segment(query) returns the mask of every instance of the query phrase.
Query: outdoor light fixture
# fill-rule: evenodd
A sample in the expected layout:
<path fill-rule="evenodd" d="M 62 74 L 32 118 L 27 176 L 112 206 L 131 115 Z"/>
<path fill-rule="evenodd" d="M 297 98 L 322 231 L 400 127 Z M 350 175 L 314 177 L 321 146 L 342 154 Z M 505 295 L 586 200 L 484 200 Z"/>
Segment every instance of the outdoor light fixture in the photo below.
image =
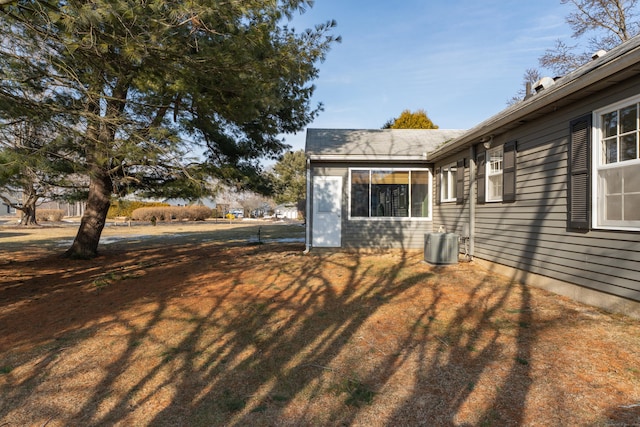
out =
<path fill-rule="evenodd" d="M 493 140 L 493 135 L 489 135 L 482 138 L 481 138 L 480 142 L 484 144 L 483 145 L 485 149 L 489 149 L 491 147 Z"/>

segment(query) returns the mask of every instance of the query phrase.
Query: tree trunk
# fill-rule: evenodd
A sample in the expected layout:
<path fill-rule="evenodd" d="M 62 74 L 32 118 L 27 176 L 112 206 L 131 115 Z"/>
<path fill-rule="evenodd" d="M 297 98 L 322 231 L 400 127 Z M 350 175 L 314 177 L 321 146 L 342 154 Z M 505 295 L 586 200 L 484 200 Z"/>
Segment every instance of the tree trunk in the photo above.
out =
<path fill-rule="evenodd" d="M 23 189 L 23 205 L 20 207 L 16 207 L 22 212 L 21 217 L 20 224 L 26 226 L 33 225 L 37 225 L 36 212 L 36 206 L 39 196 L 38 197 L 35 190 L 32 185 L 31 188 L 27 188 Z"/>
<path fill-rule="evenodd" d="M 89 165 L 89 190 L 86 208 L 82 217 L 80 226 L 71 247 L 65 253 L 66 257 L 81 259 L 89 259 L 97 256 L 100 237 L 106 222 L 114 182 L 109 174 L 110 150 L 113 146 L 113 139 L 115 135 L 118 114 L 122 112 L 126 103 L 127 85 L 122 83 L 119 79 L 113 91 L 113 99 L 107 103 L 105 119 L 99 118 L 101 109 L 99 97 L 88 97 L 86 106 L 87 112 L 94 118 L 89 123 L 86 134 L 87 152 L 86 164 Z M 90 92 L 96 94 L 102 92 L 102 83 L 98 78 Z"/>
<path fill-rule="evenodd" d="M 65 257 L 84 259 L 89 259 L 95 257 L 98 252 L 98 246 L 102 230 L 104 228 L 109 207 L 110 207 L 110 198 L 112 187 L 111 180 L 107 174 L 97 166 L 95 166 L 90 181 L 88 198 L 85 211 L 82 217 L 79 229 L 72 245 L 65 253 Z"/>
<path fill-rule="evenodd" d="M 25 205 L 20 209 L 22 213 L 21 216 L 20 224 L 25 226 L 34 225 L 38 225 L 36 217 L 36 210 L 35 205 Z"/>

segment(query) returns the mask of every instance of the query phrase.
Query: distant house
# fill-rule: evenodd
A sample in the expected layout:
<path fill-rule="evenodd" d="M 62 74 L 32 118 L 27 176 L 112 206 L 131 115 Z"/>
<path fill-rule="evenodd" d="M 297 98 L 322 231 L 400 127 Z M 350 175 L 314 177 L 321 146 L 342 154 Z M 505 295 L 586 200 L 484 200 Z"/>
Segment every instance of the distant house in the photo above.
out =
<path fill-rule="evenodd" d="M 86 201 L 72 202 L 54 201 L 50 201 L 44 200 L 38 207 L 38 209 L 54 209 L 63 211 L 65 217 L 79 217 L 83 215 L 86 208 Z"/>
<path fill-rule="evenodd" d="M 55 209 L 64 211 L 64 216 L 68 217 L 73 216 L 80 216 L 83 214 L 86 203 L 84 202 L 77 202 L 71 203 L 55 201 L 49 201 L 45 199 L 37 204 L 37 209 Z M 5 202 L 0 200 L 0 216 L 14 216 L 19 215 L 19 211 L 14 208 Z M 14 205 L 22 206 L 22 203 L 17 200 L 21 200 L 22 196 L 18 191 L 7 197 L 11 200 Z"/>
<path fill-rule="evenodd" d="M 12 216 L 16 214 L 16 210 L 13 208 L 8 204 L 4 202 L 0 202 L 0 216 Z"/>
<path fill-rule="evenodd" d="M 527 98 L 443 144 L 424 144 L 425 156 L 402 164 L 402 170 L 427 170 L 432 177 L 433 211 L 425 222 L 401 212 L 404 221 L 386 219 L 380 222 L 376 212 L 379 186 L 410 182 L 413 175 L 396 177 L 392 171 L 380 174 L 378 170 L 392 167 L 382 156 L 392 157 L 397 153 L 392 138 L 388 139 L 388 150 L 373 144 L 367 148 L 376 153 L 376 159 L 351 147 L 353 142 L 366 140 L 367 131 L 360 132 L 311 130 L 307 137 L 307 155 L 313 184 L 311 189 L 313 209 L 307 242 L 308 246 L 350 246 L 359 241 L 361 246 L 392 246 L 390 239 L 402 247 L 418 247 L 424 230 L 446 230 L 466 239 L 470 256 L 475 260 L 525 283 L 536 285 L 590 304 L 640 317 L 640 37 L 636 37 L 606 53 L 601 52 L 590 62 L 564 77 L 542 79 Z M 407 209 L 417 213 L 415 202 L 425 198 L 412 194 Z M 333 221 L 323 220 L 320 214 L 335 211 Z M 322 237 L 325 227 L 330 235 L 341 236 L 332 240 Z M 331 235 L 333 223 L 340 231 Z M 336 205 L 337 194 L 344 199 Z M 340 190 L 343 181 L 348 190 Z"/>
<path fill-rule="evenodd" d="M 275 218 L 297 220 L 300 214 L 296 204 L 291 203 L 287 203 L 276 206 L 273 208 L 274 216 Z"/>
<path fill-rule="evenodd" d="M 0 216 L 16 216 L 16 209 L 2 199 L 0 199 Z M 2 193 L 2 196 L 10 201 L 12 204 L 21 206 L 22 194 L 18 191 L 14 191 L 12 192 L 8 192 Z"/>
<path fill-rule="evenodd" d="M 180 198 L 173 198 L 169 199 L 163 199 L 162 202 L 168 204 L 172 206 L 187 206 L 198 205 L 207 207 L 213 209 L 217 208 L 217 202 L 210 198 L 201 198 L 196 200 L 192 200 Z"/>

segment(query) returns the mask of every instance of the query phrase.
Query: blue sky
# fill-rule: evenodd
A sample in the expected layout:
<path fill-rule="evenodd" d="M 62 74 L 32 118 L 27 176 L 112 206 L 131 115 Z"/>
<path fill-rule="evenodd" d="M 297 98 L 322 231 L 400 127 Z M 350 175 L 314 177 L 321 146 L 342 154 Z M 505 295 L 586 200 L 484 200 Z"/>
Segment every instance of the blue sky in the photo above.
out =
<path fill-rule="evenodd" d="M 314 7 L 288 24 L 299 31 L 334 18 L 338 25 L 333 34 L 342 36 L 342 43 L 334 45 L 324 62 L 319 64 L 320 76 L 315 82 L 314 104 L 323 102 L 324 110 L 309 127 L 316 128 L 381 128 L 386 121 L 397 116 L 405 109 L 415 110 L 423 109 L 440 128 L 468 129 L 506 108 L 508 100 L 520 90 L 526 68 L 538 67 L 538 58 L 559 39 L 570 41 L 571 31 L 564 19 L 571 9 L 557 0 L 524 1 L 520 0 L 404 0 L 399 2 L 368 0 L 316 0 Z M 296 150 L 304 148 L 305 131 L 294 135 L 287 135 L 284 140 Z"/>

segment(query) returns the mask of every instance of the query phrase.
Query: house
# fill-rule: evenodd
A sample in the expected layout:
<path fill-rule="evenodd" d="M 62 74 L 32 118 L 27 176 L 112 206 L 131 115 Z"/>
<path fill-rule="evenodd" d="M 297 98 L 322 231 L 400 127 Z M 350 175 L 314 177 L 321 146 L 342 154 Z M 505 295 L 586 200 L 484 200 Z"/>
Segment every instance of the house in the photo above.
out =
<path fill-rule="evenodd" d="M 0 193 L 0 216 L 12 217 L 17 215 L 16 209 L 10 205 L 16 205 L 21 206 L 22 194 L 18 191 L 5 191 L 4 193 Z"/>
<path fill-rule="evenodd" d="M 297 205 L 294 203 L 287 203 L 278 205 L 273 209 L 274 213 L 274 217 L 280 219 L 284 219 L 297 220 L 300 215 Z"/>
<path fill-rule="evenodd" d="M 16 214 L 16 209 L 14 208 L 9 204 L 5 202 L 0 202 L 0 216 L 15 216 Z"/>
<path fill-rule="evenodd" d="M 69 202 L 59 201 L 52 201 L 44 200 L 38 207 L 38 209 L 54 209 L 63 211 L 65 217 L 80 217 L 83 215 L 86 208 L 86 201 Z"/>
<path fill-rule="evenodd" d="M 583 302 L 640 317 L 640 92 L 640 36 L 605 53 L 601 51 L 587 64 L 559 79 L 544 78 L 536 85 L 534 94 L 474 127 L 461 137 L 428 153 L 428 159 L 434 163 L 438 196 L 433 221 L 435 226 L 469 237 L 470 252 L 474 258 L 521 281 L 540 286 Z"/>
<path fill-rule="evenodd" d="M 182 198 L 173 198 L 163 199 L 161 203 L 166 203 L 172 206 L 203 206 L 207 207 L 211 209 L 216 209 L 217 205 L 216 201 L 210 198 L 206 197 L 202 197 L 195 200 L 186 199 Z"/>
<path fill-rule="evenodd" d="M 427 152 L 463 134 L 462 130 L 362 130 L 308 129 L 306 140 L 307 172 L 307 249 L 313 247 L 374 248 L 422 248 L 425 233 L 432 230 L 433 169 L 426 159 Z"/>
<path fill-rule="evenodd" d="M 533 87 L 535 91 L 526 98 L 442 145 L 425 147 L 426 155 L 410 167 L 427 169 L 433 173 L 433 213 L 424 227 L 399 227 L 398 239 L 405 241 L 409 232 L 419 234 L 427 230 L 446 230 L 468 240 L 469 254 L 474 260 L 524 283 L 544 288 L 589 304 L 640 318 L 640 37 L 636 37 L 607 52 L 598 52 L 590 62 L 561 78 L 544 78 Z M 345 159 L 341 167 L 317 161 L 319 148 L 312 143 L 308 152 L 310 176 L 340 176 L 352 189 L 342 194 L 347 200 L 340 211 L 348 217 L 338 224 L 351 230 L 352 214 L 357 206 L 350 202 L 359 178 L 353 163 Z M 383 238 L 376 240 L 374 234 L 381 228 L 369 219 L 355 235 L 363 236 L 368 244 L 384 243 Z M 357 167 L 374 169 L 382 165 L 366 160 Z M 334 131 L 313 131 L 308 137 L 312 141 L 322 132 L 331 135 Z M 321 204 L 326 201 L 314 192 L 312 202 Z M 384 232 L 384 238 L 394 238 L 392 230 Z M 317 246 L 311 228 L 311 247 Z M 344 236 L 344 240 L 351 242 L 354 237 Z"/>

